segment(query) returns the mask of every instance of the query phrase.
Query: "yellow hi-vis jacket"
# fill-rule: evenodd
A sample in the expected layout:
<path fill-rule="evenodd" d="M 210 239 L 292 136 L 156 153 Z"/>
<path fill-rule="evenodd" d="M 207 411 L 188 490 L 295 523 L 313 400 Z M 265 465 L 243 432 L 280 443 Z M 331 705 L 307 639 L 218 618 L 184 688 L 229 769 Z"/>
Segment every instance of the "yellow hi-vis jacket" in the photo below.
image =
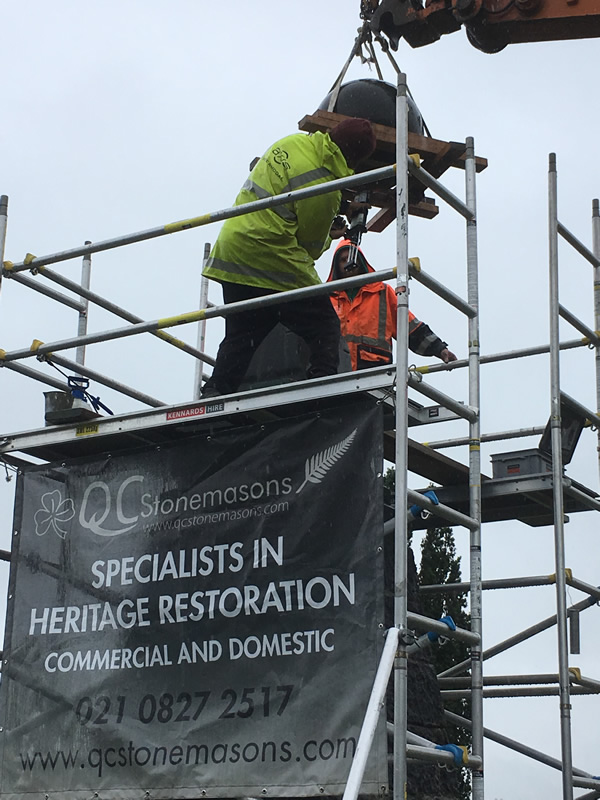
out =
<path fill-rule="evenodd" d="M 321 283 L 313 264 L 331 244 L 329 233 L 331 224 L 340 207 L 341 191 L 334 192 L 243 215 L 225 221 L 203 273 L 214 280 L 277 290 L 287 290 Z M 340 150 L 325 133 L 317 132 L 310 135 L 300 133 L 291 135 L 273 144 L 256 165 L 236 198 L 235 206 L 267 197 L 327 182 L 353 174 Z"/>

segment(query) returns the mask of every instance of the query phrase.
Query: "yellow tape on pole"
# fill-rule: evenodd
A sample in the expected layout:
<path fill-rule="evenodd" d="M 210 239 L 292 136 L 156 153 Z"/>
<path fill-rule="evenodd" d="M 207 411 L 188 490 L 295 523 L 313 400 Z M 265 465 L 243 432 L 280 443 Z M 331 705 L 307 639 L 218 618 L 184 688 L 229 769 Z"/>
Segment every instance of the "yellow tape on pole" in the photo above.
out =
<path fill-rule="evenodd" d="M 199 321 L 205 318 L 206 309 L 200 309 L 200 310 L 166 318 L 159 319 L 158 322 L 157 329 L 160 329 L 189 323 Z"/>
<path fill-rule="evenodd" d="M 27 253 L 25 257 L 23 262 L 26 266 L 30 264 L 35 260 L 36 256 L 30 253 Z"/>
<path fill-rule="evenodd" d="M 210 214 L 206 214 L 195 218 L 192 218 L 165 225 L 164 228 L 165 233 L 172 233 L 204 225 L 211 221 L 212 215 Z"/>
<path fill-rule="evenodd" d="M 12 271 L 14 267 L 14 263 L 10 261 L 4 261 L 3 264 L 3 268 L 7 271 Z"/>
<path fill-rule="evenodd" d="M 36 339 L 34 339 L 30 347 L 31 352 L 36 352 L 44 343 L 43 341 Z"/>

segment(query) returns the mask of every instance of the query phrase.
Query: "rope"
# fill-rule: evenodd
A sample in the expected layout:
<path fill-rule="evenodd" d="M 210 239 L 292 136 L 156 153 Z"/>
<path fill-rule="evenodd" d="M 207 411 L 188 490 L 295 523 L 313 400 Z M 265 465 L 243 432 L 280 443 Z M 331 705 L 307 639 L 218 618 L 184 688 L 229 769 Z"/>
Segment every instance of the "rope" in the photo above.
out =
<path fill-rule="evenodd" d="M 364 19 L 363 25 L 358 30 L 358 34 L 353 45 L 349 56 L 329 91 L 330 95 L 327 108 L 328 113 L 333 111 L 337 102 L 342 83 L 354 57 L 359 56 L 362 64 L 374 64 L 379 80 L 384 80 L 374 47 L 373 42 L 373 37 L 388 58 L 397 75 L 401 73 L 400 69 L 390 50 L 389 44 L 379 32 L 372 31 L 368 17 L 368 13 L 365 8 L 360 17 Z M 422 116 L 423 126 L 427 136 L 431 138 L 431 132 Z M 410 90 L 407 86 L 408 96 L 416 103 Z"/>
<path fill-rule="evenodd" d="M 367 23 L 364 23 L 362 27 L 358 29 L 358 35 L 355 40 L 348 58 L 330 90 L 331 96 L 328 105 L 327 111 L 332 112 L 337 102 L 338 97 L 342 82 L 347 72 L 353 58 L 360 53 L 361 48 L 366 31 Z"/>

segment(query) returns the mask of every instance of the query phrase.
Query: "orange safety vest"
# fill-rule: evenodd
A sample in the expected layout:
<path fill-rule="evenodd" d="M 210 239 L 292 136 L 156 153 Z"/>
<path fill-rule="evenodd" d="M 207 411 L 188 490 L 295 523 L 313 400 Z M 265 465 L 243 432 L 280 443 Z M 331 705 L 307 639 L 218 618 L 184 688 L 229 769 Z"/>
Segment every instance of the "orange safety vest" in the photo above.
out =
<path fill-rule="evenodd" d="M 347 342 L 354 370 L 392 362 L 392 340 L 397 336 L 397 304 L 395 291 L 390 285 L 381 282 L 362 285 L 352 300 L 346 291 L 332 292 L 331 301 L 340 321 L 341 334 Z M 422 324 L 409 310 L 409 335 Z M 351 244 L 349 240 L 342 240 L 335 252 Z M 328 281 L 340 276 L 334 276 L 335 255 Z M 364 259 L 368 272 L 375 272 L 374 268 Z"/>

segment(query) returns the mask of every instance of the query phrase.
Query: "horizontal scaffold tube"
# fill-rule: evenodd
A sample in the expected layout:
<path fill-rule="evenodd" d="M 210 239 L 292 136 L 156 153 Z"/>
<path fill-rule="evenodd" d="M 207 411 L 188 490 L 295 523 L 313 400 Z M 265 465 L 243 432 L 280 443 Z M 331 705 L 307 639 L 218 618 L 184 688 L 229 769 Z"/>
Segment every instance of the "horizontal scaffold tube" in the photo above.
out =
<path fill-rule="evenodd" d="M 480 442 L 489 442 L 536 436 L 543 434 L 546 426 L 537 426 L 529 428 L 518 429 L 481 435 Z M 441 449 L 470 444 L 470 437 L 462 437 L 458 438 L 445 440 L 440 440 L 428 442 L 421 443 L 432 449 Z"/>
<path fill-rule="evenodd" d="M 569 479 L 562 480 L 565 493 L 577 499 L 589 508 L 600 511 L 600 499 L 590 497 L 587 493 L 583 492 L 572 485 Z"/>
<path fill-rule="evenodd" d="M 456 766 L 455 758 L 453 754 L 447 751 L 414 745 L 408 744 L 406 750 L 407 758 L 422 761 L 426 761 L 431 763 L 444 764 L 448 766 Z M 476 756 L 469 756 L 464 765 L 470 769 L 477 770 L 481 769 L 482 763 L 482 759 Z"/>
<path fill-rule="evenodd" d="M 481 356 L 480 363 L 485 364 L 517 359 L 522 357 L 526 357 L 547 354 L 550 352 L 550 345 L 540 345 L 532 347 L 486 355 Z M 419 367 L 415 370 L 420 373 L 428 374 L 456 369 L 464 368 L 468 366 L 468 359 L 460 359 L 449 364 L 436 364 Z M 560 343 L 559 350 L 565 350 L 586 347 L 591 343 L 587 338 L 583 339 L 570 340 Z"/>
<path fill-rule="evenodd" d="M 167 405 L 159 400 L 112 379 L 84 365 L 58 355 L 50 354 L 45 360 L 63 367 L 72 371 L 76 374 L 84 376 L 118 392 L 137 400 L 151 407 L 161 407 Z"/>
<path fill-rule="evenodd" d="M 35 270 L 41 276 L 60 285 L 121 318 L 133 323 L 144 322 L 142 318 L 132 313 L 92 291 L 46 267 L 42 266 Z M 154 335 L 181 350 L 213 366 L 216 360 L 194 347 L 164 331 L 150 332 Z M 9 270 L 2 270 L 5 276 L 21 282 L 27 281 L 31 288 L 37 288 L 37 282 L 32 281 L 24 276 L 18 275 Z"/>
<path fill-rule="evenodd" d="M 483 697 L 490 699 L 517 697 L 533 697 L 560 696 L 560 687 L 557 685 L 554 686 L 536 687 L 516 687 L 503 689 L 495 688 L 483 690 Z M 452 700 L 459 699 L 468 699 L 471 695 L 471 689 L 443 690 L 442 688 L 441 693 L 443 698 Z M 575 695 L 585 695 L 600 694 L 600 688 L 596 689 L 575 685 L 570 686 L 570 694 Z"/>
<path fill-rule="evenodd" d="M 573 782 L 574 787 L 579 788 L 585 788 L 594 789 L 598 791 L 600 790 L 600 779 L 596 778 L 574 777 Z M 580 796 L 577 800 L 583 800 Z"/>
<path fill-rule="evenodd" d="M 536 576 L 515 578 L 487 580 L 482 582 L 482 589 L 489 590 L 530 587 L 555 584 L 556 580 L 555 575 L 548 576 Z M 424 585 L 419 587 L 419 594 L 446 593 L 461 593 L 470 591 L 470 582 L 455 583 Z"/>
<path fill-rule="evenodd" d="M 432 631 L 440 634 L 446 638 L 456 639 L 471 645 L 479 644 L 480 640 L 479 635 L 470 631 L 458 628 L 453 630 L 440 620 L 435 620 L 412 612 L 408 612 L 408 622 L 410 626 L 419 630 Z"/>
<path fill-rule="evenodd" d="M 492 676 L 488 675 L 483 678 L 483 685 L 488 686 L 526 686 L 558 683 L 559 677 L 557 672 L 552 674 L 510 675 L 502 675 Z M 450 678 L 438 678 L 440 688 L 447 689 L 466 689 L 471 687 L 470 677 L 452 677 Z M 569 671 L 570 680 L 575 683 L 583 685 L 582 682 L 591 680 L 580 676 L 579 670 L 572 667 Z"/>
<path fill-rule="evenodd" d="M 562 771 L 562 761 L 546 754 L 542 752 L 494 731 L 488 728 L 484 728 L 484 737 L 488 739 L 529 757 L 537 761 L 560 771 Z M 443 711 L 447 720 L 458 727 L 468 730 L 472 730 L 472 722 L 450 711 Z M 593 777 L 590 773 L 574 768 L 572 769 L 573 775 L 589 778 Z"/>
<path fill-rule="evenodd" d="M 330 294 L 340 288 L 350 288 L 395 277 L 396 268 L 387 270 L 298 289 L 281 292 L 235 303 L 196 310 L 175 316 L 133 324 L 127 327 L 98 332 L 51 343 L 36 343 L 35 347 L 8 352 L 0 351 L 0 361 L 8 362 L 81 346 L 164 329 L 216 317 L 225 317 L 245 311 L 293 301 L 323 294 Z"/>
<path fill-rule="evenodd" d="M 409 376 L 408 382 L 410 386 L 418 392 L 433 400 L 439 404 L 452 411 L 462 418 L 471 421 L 477 418 L 477 410 L 463 404 L 446 395 L 428 384 L 423 383 L 421 376 L 413 374 L 418 370 L 412 370 Z"/>
<path fill-rule="evenodd" d="M 71 259 L 170 234 L 198 227 L 261 210 L 340 190 L 394 177 L 396 173 L 396 166 L 392 165 L 310 187 L 266 198 L 245 204 L 228 208 L 141 231 L 39 257 L 27 256 L 24 261 L 7 265 L 9 269 L 16 272 Z"/>
<path fill-rule="evenodd" d="M 407 497 L 411 504 L 417 504 L 421 507 L 455 524 L 461 525 L 471 530 L 475 530 L 478 524 L 476 520 L 448 506 L 441 504 L 435 504 L 424 495 L 409 489 L 407 493 Z"/>
<path fill-rule="evenodd" d="M 22 364 L 12 363 L 5 363 L 0 360 L 0 367 L 4 367 L 10 370 L 43 383 L 61 391 L 68 392 L 70 391 L 68 385 L 64 382 L 57 379 L 52 376 L 46 375 L 39 371 Z"/>
<path fill-rule="evenodd" d="M 440 751 L 440 745 L 414 733 L 407 730 L 407 740 L 408 744 Z M 464 754 L 461 765 L 473 768 L 479 768 L 481 762 L 478 758 L 467 755 L 466 760 Z M 388 736 L 393 736 L 394 727 L 392 723 L 388 722 L 387 727 Z M 462 746 L 455 745 L 451 745 L 452 748 L 466 753 L 466 749 Z M 454 763 L 456 766 L 456 754 L 453 755 Z M 450 751 L 441 750 L 441 752 L 446 752 L 451 754 Z M 450 760 L 446 758 L 447 759 L 450 764 Z"/>
<path fill-rule="evenodd" d="M 49 287 L 40 284 L 36 281 L 26 276 L 18 274 L 12 275 L 8 270 L 4 273 L 8 278 L 12 278 L 16 282 L 52 299 L 77 311 L 82 314 L 86 314 L 86 308 L 85 304 L 75 299 L 56 291 Z"/>
<path fill-rule="evenodd" d="M 486 660 L 501 653 L 541 632 L 555 626 L 558 617 L 554 615 L 539 622 L 532 626 L 486 650 L 482 654 L 482 660 Z M 471 660 L 467 659 L 438 674 L 437 678 L 448 677 L 461 674 L 470 668 L 471 664 Z M 581 611 L 595 605 L 597 601 L 594 597 L 590 596 L 589 597 L 569 607 L 566 611 Z"/>

